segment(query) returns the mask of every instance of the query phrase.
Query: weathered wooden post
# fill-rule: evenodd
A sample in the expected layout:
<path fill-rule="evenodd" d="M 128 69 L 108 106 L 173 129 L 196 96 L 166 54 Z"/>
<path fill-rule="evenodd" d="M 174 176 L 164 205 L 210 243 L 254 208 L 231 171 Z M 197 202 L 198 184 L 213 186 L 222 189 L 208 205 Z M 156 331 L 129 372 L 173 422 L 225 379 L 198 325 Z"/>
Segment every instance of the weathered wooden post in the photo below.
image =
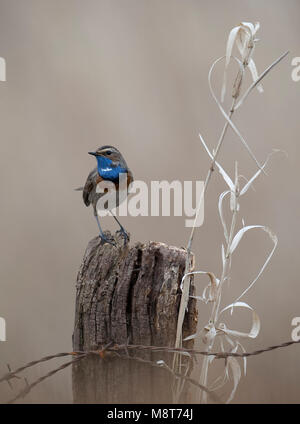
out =
<path fill-rule="evenodd" d="M 174 347 L 175 342 L 176 328 L 180 298 L 180 283 L 185 271 L 186 252 L 183 248 L 171 247 L 159 242 L 137 243 L 133 247 L 125 246 L 122 238 L 118 233 L 114 236 L 117 247 L 102 243 L 99 237 L 92 239 L 88 245 L 77 278 L 75 325 L 73 337 L 73 350 L 93 350 L 112 342 L 118 344 L 136 344 Z M 165 370 L 152 367 L 147 364 L 127 359 L 123 359 L 108 354 L 104 359 L 96 356 L 90 356 L 73 365 L 73 395 L 75 403 L 172 403 L 172 392 L 171 388 L 173 376 Z M 184 323 L 184 335 L 190 335 L 196 332 L 197 316 L 195 302 L 191 299 Z M 172 365 L 172 354 L 163 352 L 135 351 L 130 350 L 127 354 L 154 361 L 163 360 Z M 187 390 L 180 401 L 187 401 Z M 194 342 L 190 341 L 185 346 L 191 347 Z"/>

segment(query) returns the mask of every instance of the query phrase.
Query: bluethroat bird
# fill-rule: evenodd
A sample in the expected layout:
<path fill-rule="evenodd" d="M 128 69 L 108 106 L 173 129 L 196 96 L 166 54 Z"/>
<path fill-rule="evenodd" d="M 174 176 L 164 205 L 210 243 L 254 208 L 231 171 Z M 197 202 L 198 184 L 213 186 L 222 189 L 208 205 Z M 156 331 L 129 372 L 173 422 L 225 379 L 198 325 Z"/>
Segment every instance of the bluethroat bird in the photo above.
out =
<path fill-rule="evenodd" d="M 95 156 L 97 163 L 97 167 L 90 172 L 84 186 L 75 190 L 83 190 L 83 200 L 86 206 L 92 204 L 95 217 L 97 221 L 101 239 L 105 242 L 113 244 L 115 243 L 106 237 L 102 230 L 97 211 L 97 206 L 98 200 L 107 192 L 96 192 L 97 185 L 102 181 L 108 181 L 114 183 L 115 187 L 113 203 L 109 202 L 105 202 L 100 208 L 101 210 L 108 209 L 115 220 L 116 220 L 120 228 L 120 231 L 124 238 L 124 244 L 129 239 L 128 234 L 115 215 L 109 210 L 118 206 L 127 196 L 128 192 L 128 188 L 133 179 L 132 173 L 128 167 L 125 160 L 119 150 L 112 146 L 106 145 L 99 148 L 94 152 L 87 152 L 91 155 Z M 124 189 L 120 188 L 120 183 L 119 178 L 120 174 L 126 174 L 127 178 L 127 182 L 124 186 Z"/>

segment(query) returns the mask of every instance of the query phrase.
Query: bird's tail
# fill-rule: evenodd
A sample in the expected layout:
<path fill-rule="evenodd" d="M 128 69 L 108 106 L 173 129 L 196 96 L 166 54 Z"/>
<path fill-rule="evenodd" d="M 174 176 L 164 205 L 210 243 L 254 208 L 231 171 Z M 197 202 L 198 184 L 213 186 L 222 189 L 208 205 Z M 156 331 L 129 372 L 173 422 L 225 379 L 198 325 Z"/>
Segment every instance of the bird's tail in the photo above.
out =
<path fill-rule="evenodd" d="M 84 187 L 79 187 L 77 188 L 73 189 L 76 191 L 83 191 Z"/>

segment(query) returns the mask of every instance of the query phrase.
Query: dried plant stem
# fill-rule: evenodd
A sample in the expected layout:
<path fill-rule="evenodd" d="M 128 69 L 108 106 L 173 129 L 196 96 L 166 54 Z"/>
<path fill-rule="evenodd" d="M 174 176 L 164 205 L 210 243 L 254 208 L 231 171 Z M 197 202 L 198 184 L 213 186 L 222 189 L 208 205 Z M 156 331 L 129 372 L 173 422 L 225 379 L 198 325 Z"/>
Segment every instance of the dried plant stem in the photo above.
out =
<path fill-rule="evenodd" d="M 234 193 L 235 197 L 235 207 L 233 211 L 231 226 L 225 256 L 224 264 L 223 268 L 220 282 L 217 291 L 216 300 L 213 307 L 211 316 L 210 321 L 215 325 L 218 318 L 219 311 L 221 300 L 222 287 L 227 276 L 230 268 L 231 258 L 231 246 L 234 235 L 234 232 L 236 223 L 237 211 L 238 213 L 237 206 L 237 195 L 238 194 Z"/>
<path fill-rule="evenodd" d="M 202 387 L 201 381 L 205 381 L 207 382 L 208 373 L 209 361 L 209 356 L 205 356 L 203 359 L 200 377 L 200 384 Z M 199 402 L 202 403 L 207 403 L 207 397 L 204 391 L 202 390 L 200 390 L 199 395 Z M 212 347 L 213 346 L 207 346 L 207 352 L 208 354 Z"/>
<path fill-rule="evenodd" d="M 222 288 L 225 281 L 228 275 L 230 269 L 231 259 L 231 246 L 234 235 L 237 214 L 238 210 L 237 205 L 237 193 L 232 193 L 235 197 L 234 208 L 232 216 L 231 226 L 226 249 L 224 263 L 221 278 L 219 284 L 217 288 L 216 298 L 213 305 L 209 322 L 212 327 L 215 327 L 217 321 L 219 317 L 219 312 L 221 300 L 222 292 Z M 207 356 L 203 359 L 201 372 L 200 377 L 200 384 L 202 385 L 207 384 L 208 369 L 209 363 L 209 356 Z M 208 353 L 212 351 L 215 339 L 215 337 L 212 337 L 207 344 L 206 350 Z M 207 395 L 202 389 L 200 392 L 200 403 L 207 403 Z M 237 163 L 236 166 L 236 184 L 238 184 L 238 180 Z"/>
<path fill-rule="evenodd" d="M 200 197 L 198 205 L 195 219 L 194 224 L 192 228 L 190 236 L 188 241 L 187 248 L 188 253 L 190 253 L 194 237 L 194 236 L 196 225 L 202 205 L 205 193 L 206 193 L 212 174 L 214 170 L 215 163 L 216 161 L 224 140 L 229 124 L 228 120 L 224 125 L 223 129 L 216 148 L 214 152 L 213 160 L 211 162 L 205 181 L 203 190 Z M 234 99 L 230 110 L 229 116 L 230 120 L 234 112 L 235 108 L 236 99 Z"/>
<path fill-rule="evenodd" d="M 213 160 L 211 162 L 205 181 L 203 190 L 201 194 L 197 208 L 196 215 L 187 246 L 186 272 L 190 272 L 191 252 L 192 245 L 195 231 L 196 225 L 202 205 L 205 193 L 206 193 L 212 174 L 214 170 L 215 163 L 221 148 L 230 122 L 227 121 L 224 126 L 216 148 L 214 152 Z M 181 336 L 183 320 L 184 316 L 184 312 L 186 308 L 188 300 L 190 283 L 190 276 L 188 276 L 183 287 L 182 298 L 185 302 L 181 301 L 180 307 L 179 318 L 183 315 L 182 320 L 177 327 L 177 331 L 175 347 L 180 347 L 181 343 Z M 236 99 L 234 99 L 230 110 L 229 116 L 230 120 L 233 115 Z M 180 312 L 183 308 L 183 313 Z"/>
<path fill-rule="evenodd" d="M 239 97 L 245 70 L 248 65 L 254 47 L 254 43 L 249 43 L 246 55 L 234 81 L 232 95 L 232 103 L 228 117 L 224 126 L 216 148 L 213 153 L 213 158 L 206 178 L 204 187 L 198 206 L 196 216 L 187 247 L 186 272 L 190 272 L 189 265 L 189 259 L 197 221 L 201 208 L 204 196 L 211 178 L 216 160 L 221 148 L 229 125 L 234 112 L 238 97 Z M 179 317 L 181 321 L 178 320 L 176 343 L 175 347 L 181 347 L 181 338 L 184 315 L 187 306 L 191 280 L 191 276 L 188 276 L 183 287 L 183 292 L 180 307 Z M 222 285 L 225 280 L 228 270 L 228 266 L 230 257 L 229 252 L 231 241 L 229 240 L 227 247 L 225 262 L 220 283 L 218 288 L 216 301 L 215 302 L 213 308 L 210 322 L 215 323 L 218 314 L 221 298 Z M 200 378 L 200 384 L 207 383 L 208 368 L 209 362 L 209 357 L 205 357 L 203 360 Z M 235 223 L 235 212 L 233 215 L 233 220 L 230 233 L 232 241 Z M 206 402 L 207 398 L 203 391 L 200 391 L 200 401 Z M 214 342 L 214 336 L 209 344 L 207 344 L 207 351 L 211 350 Z M 176 359 L 180 362 L 181 358 Z"/>
<path fill-rule="evenodd" d="M 200 212 L 202 206 L 203 200 L 213 173 L 216 160 L 220 151 L 229 125 L 227 120 L 222 131 L 209 168 L 205 181 L 203 190 L 200 197 L 197 209 L 193 227 L 189 238 L 187 246 L 187 254 L 185 266 L 185 272 L 187 273 L 191 271 L 191 249 L 193 241 L 196 225 Z M 188 304 L 191 280 L 190 274 L 186 279 L 183 286 L 177 325 L 177 330 L 176 337 L 175 348 L 179 348 L 182 347 L 182 329 L 184 318 L 186 308 Z M 181 368 L 181 356 L 175 353 L 173 364 L 173 370 L 177 370 Z M 177 388 L 177 390 L 175 388 L 175 392 L 177 391 L 176 400 L 180 397 L 183 387 L 182 381 L 178 381 L 178 384 L 182 386 Z M 229 116 L 230 120 L 234 112 L 234 108 L 236 103 L 236 99 L 234 98 L 230 109 Z"/>

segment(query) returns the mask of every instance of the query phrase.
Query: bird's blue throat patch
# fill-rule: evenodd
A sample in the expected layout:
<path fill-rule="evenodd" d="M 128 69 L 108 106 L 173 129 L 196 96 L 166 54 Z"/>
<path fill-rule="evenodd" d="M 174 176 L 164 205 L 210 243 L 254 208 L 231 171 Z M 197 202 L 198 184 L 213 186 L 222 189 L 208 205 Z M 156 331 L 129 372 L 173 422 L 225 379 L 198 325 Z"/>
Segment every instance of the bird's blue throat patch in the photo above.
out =
<path fill-rule="evenodd" d="M 118 181 L 120 172 L 121 173 L 125 173 L 128 171 L 127 170 L 119 165 L 115 166 L 110 159 L 102 156 L 98 156 L 96 157 L 97 161 L 97 167 L 99 175 L 104 179 L 109 180 L 114 182 Z"/>

